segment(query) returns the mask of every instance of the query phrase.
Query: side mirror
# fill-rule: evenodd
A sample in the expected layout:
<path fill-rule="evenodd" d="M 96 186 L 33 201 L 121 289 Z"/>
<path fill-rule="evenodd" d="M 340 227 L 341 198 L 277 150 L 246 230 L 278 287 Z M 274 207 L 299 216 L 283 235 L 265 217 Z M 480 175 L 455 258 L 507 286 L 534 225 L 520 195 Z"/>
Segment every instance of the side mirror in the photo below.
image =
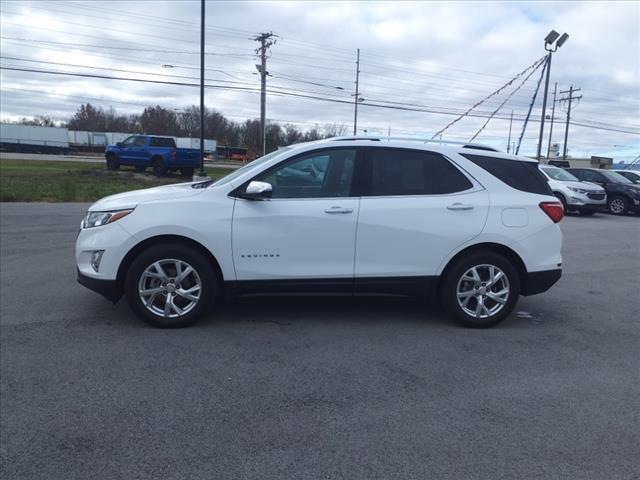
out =
<path fill-rule="evenodd" d="M 117 147 L 121 148 L 123 146 L 122 142 L 117 142 L 116 145 Z"/>
<path fill-rule="evenodd" d="M 244 192 L 239 195 L 242 198 L 250 200 L 263 200 L 271 198 L 272 194 L 272 185 L 267 182 L 255 181 L 251 181 L 246 188 Z"/>

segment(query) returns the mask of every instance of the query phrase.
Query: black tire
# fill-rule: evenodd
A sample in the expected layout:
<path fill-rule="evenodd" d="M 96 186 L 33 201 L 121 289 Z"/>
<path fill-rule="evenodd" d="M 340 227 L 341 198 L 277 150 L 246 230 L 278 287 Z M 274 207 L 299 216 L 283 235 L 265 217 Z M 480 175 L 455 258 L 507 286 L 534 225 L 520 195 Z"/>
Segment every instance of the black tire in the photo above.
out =
<path fill-rule="evenodd" d="M 628 211 L 629 205 L 628 199 L 625 196 L 616 195 L 609 198 L 607 204 L 608 212 L 614 215 L 624 215 Z"/>
<path fill-rule="evenodd" d="M 555 192 L 554 191 L 554 196 L 555 196 L 559 199 L 563 206 L 565 213 L 569 212 L 568 211 L 568 206 L 567 201 L 563 194 Z"/>
<path fill-rule="evenodd" d="M 119 170 L 120 166 L 117 156 L 114 154 L 109 154 L 106 158 L 106 164 L 107 170 L 114 171 Z"/>
<path fill-rule="evenodd" d="M 139 254 L 130 266 L 126 274 L 124 288 L 127 300 L 132 309 L 140 319 L 152 326 L 162 328 L 180 328 L 188 326 L 198 320 L 216 300 L 218 296 L 218 284 L 216 275 L 210 261 L 196 249 L 180 244 L 166 244 L 151 247 Z M 184 262 L 193 268 L 197 277 L 192 274 L 182 282 L 186 282 L 190 278 L 198 278 L 200 283 L 200 295 L 194 305 L 189 308 L 184 305 L 191 302 L 176 294 L 172 297 L 177 305 L 188 310 L 185 314 L 180 314 L 169 308 L 170 315 L 177 315 L 173 317 L 163 316 L 159 313 L 155 313 L 145 306 L 139 295 L 139 284 L 145 270 L 155 263 L 164 261 L 168 262 L 162 267 L 169 277 L 173 276 L 172 285 L 176 285 L 182 288 L 190 288 L 197 283 L 193 281 L 185 287 L 177 278 L 175 269 L 171 270 L 172 260 Z M 160 292 L 150 306 L 154 309 L 163 309 L 166 305 L 167 295 Z M 148 288 L 159 288 L 164 286 L 159 279 L 154 281 L 159 284 L 147 285 Z"/>
<path fill-rule="evenodd" d="M 488 328 L 501 322 L 511 313 L 517 302 L 520 292 L 520 278 L 514 265 L 504 257 L 496 253 L 487 251 L 478 251 L 465 256 L 458 260 L 454 264 L 447 268 L 440 290 L 442 305 L 445 311 L 450 317 L 466 327 L 479 328 Z M 509 292 L 505 303 L 492 314 L 484 318 L 473 316 L 466 312 L 458 302 L 458 285 L 462 280 L 463 275 L 473 267 L 483 265 L 493 265 L 503 272 L 508 283 Z M 472 310 L 477 307 L 478 301 L 475 294 L 470 296 L 468 308 Z M 482 274 L 486 268 L 482 266 L 479 270 L 481 280 L 488 280 Z M 493 309 L 492 305 L 497 306 L 497 302 L 489 299 L 487 305 Z M 494 288 L 503 288 L 496 281 L 496 287 L 489 287 L 495 294 Z"/>
<path fill-rule="evenodd" d="M 160 177 L 165 176 L 167 172 L 167 168 L 163 160 L 159 158 L 156 158 L 152 163 L 153 175 Z"/>
<path fill-rule="evenodd" d="M 180 171 L 182 177 L 193 177 L 194 173 L 194 168 L 192 167 L 190 168 L 181 168 Z"/>
<path fill-rule="evenodd" d="M 145 172 L 146 168 L 146 166 L 135 166 L 135 171 L 139 173 Z"/>

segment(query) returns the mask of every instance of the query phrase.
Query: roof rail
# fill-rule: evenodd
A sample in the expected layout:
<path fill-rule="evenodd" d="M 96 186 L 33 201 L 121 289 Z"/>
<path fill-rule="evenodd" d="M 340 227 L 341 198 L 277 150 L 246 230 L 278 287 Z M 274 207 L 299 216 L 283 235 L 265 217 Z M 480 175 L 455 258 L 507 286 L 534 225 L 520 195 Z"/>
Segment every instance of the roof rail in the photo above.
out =
<path fill-rule="evenodd" d="M 326 139 L 328 141 L 356 141 L 361 140 L 378 141 L 410 141 L 426 143 L 448 144 L 453 145 L 460 145 L 464 148 L 466 148 L 498 152 L 499 150 L 486 145 L 464 142 L 414 137 L 386 137 L 382 136 L 378 137 L 374 136 L 342 136 L 338 137 L 334 137 Z"/>

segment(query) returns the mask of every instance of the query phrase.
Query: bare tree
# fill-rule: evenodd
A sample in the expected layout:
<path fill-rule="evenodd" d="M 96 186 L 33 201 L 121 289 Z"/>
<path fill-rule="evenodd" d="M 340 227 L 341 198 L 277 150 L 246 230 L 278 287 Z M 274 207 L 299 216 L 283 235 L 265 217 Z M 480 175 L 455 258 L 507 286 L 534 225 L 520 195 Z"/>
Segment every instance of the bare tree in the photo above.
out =
<path fill-rule="evenodd" d="M 172 110 L 157 105 L 154 107 L 146 107 L 140 117 L 139 121 L 141 125 L 143 132 L 161 135 L 170 135 L 177 136 L 179 132 L 178 122 L 176 113 Z"/>
<path fill-rule="evenodd" d="M 323 129 L 323 134 L 324 138 L 327 138 L 343 136 L 347 134 L 348 129 L 347 125 L 343 124 L 334 123 L 332 124 L 326 124 Z"/>

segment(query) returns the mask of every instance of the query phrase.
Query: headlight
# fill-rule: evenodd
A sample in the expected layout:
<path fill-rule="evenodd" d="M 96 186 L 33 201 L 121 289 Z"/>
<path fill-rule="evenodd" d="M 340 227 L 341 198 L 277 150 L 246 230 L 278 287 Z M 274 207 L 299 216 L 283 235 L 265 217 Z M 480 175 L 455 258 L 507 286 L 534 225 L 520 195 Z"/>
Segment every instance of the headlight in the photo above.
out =
<path fill-rule="evenodd" d="M 107 224 L 112 223 L 122 218 L 131 213 L 134 209 L 127 209 L 123 210 L 104 212 L 88 212 L 83 222 L 83 228 L 89 228 L 106 225 Z"/>
<path fill-rule="evenodd" d="M 574 192 L 578 193 L 585 194 L 589 192 L 588 190 L 571 186 L 568 186 L 569 189 Z"/>

